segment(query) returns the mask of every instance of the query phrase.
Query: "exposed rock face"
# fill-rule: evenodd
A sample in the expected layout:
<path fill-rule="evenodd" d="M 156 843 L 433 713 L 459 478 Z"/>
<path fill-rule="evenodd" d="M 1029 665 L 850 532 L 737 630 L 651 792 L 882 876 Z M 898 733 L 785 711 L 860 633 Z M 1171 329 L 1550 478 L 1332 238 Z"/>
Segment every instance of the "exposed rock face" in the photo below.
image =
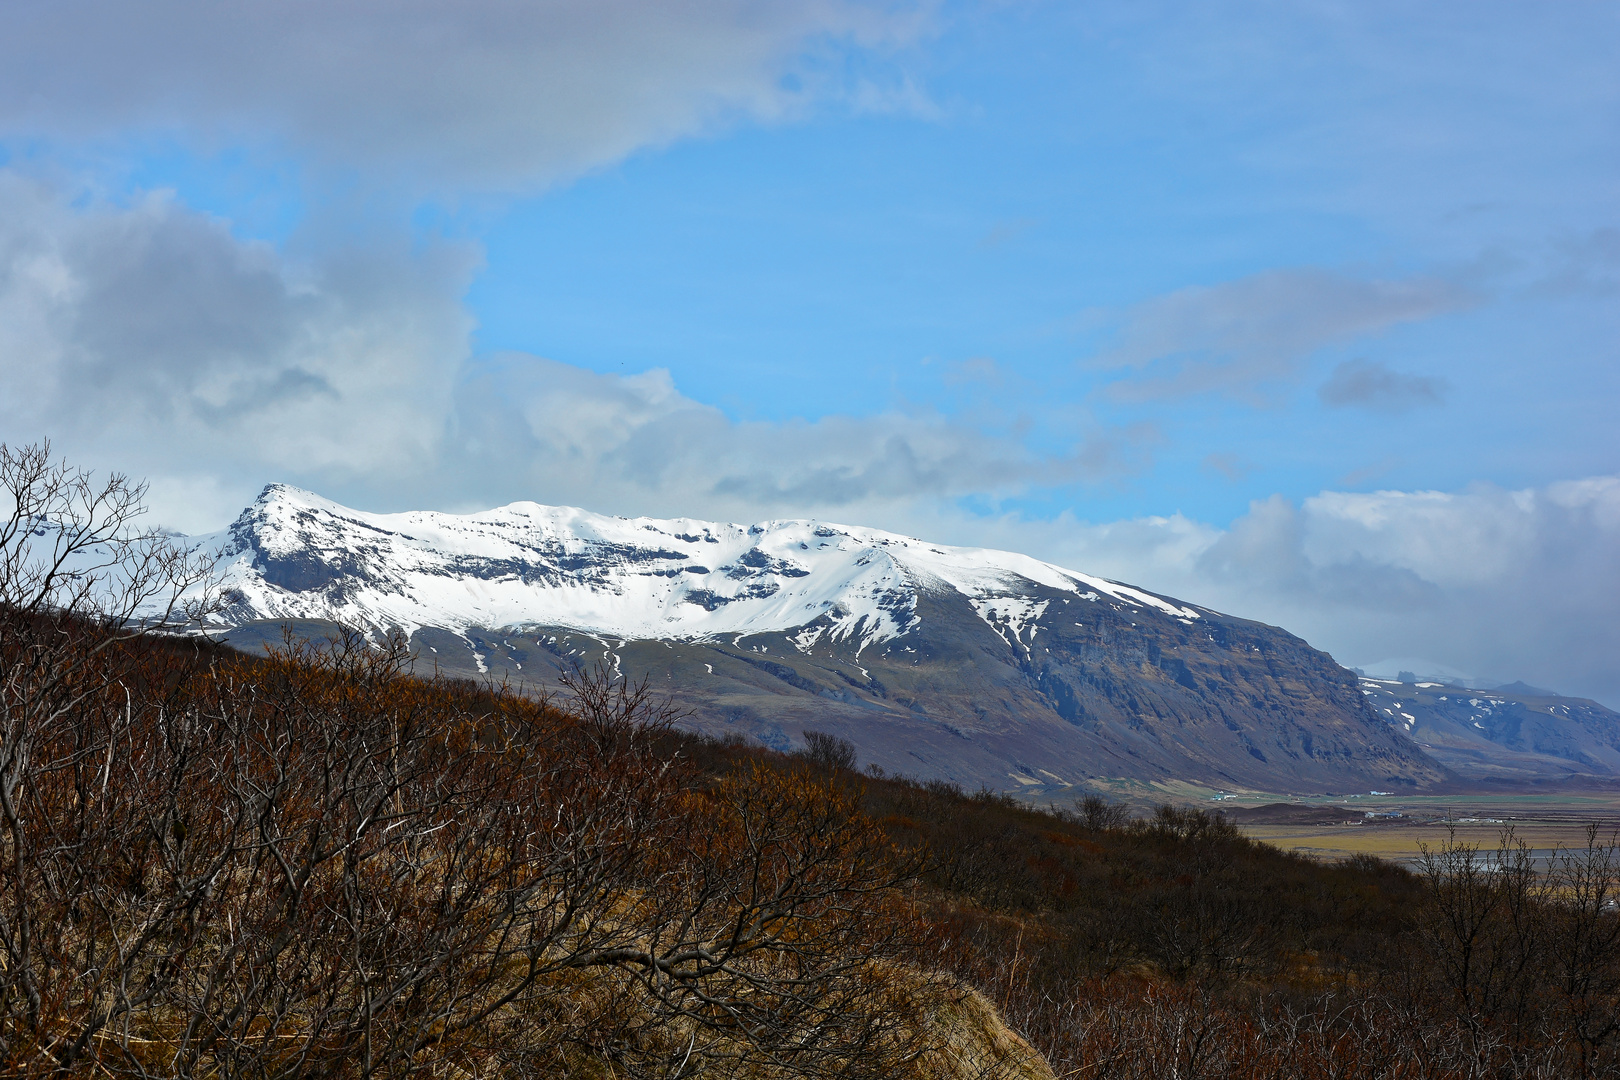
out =
<path fill-rule="evenodd" d="M 863 765 L 1037 795 L 1100 778 L 1187 779 L 1222 787 L 1309 792 L 1424 785 L 1442 781 L 1444 772 L 1366 707 L 1351 675 L 1302 642 L 1273 628 L 1207 613 L 1192 629 L 1173 619 L 1086 604 L 1086 622 L 1076 627 L 1074 598 L 1012 633 L 997 634 L 948 597 L 928 597 L 919 602 L 920 627 L 863 652 L 834 641 L 801 646 L 802 634 L 772 633 L 693 641 L 645 641 L 547 628 L 520 633 L 418 631 L 417 647 L 447 670 L 473 676 L 478 670 L 541 685 L 572 664 L 602 662 L 668 690 L 705 731 L 746 735 L 785 750 L 798 743 L 806 727 L 846 736 L 859 747 Z"/>
<path fill-rule="evenodd" d="M 1009 553 L 945 547 L 877 531 L 800 520 L 753 525 L 609 518 L 571 509 L 519 504 L 478 515 L 364 514 L 275 485 L 225 533 L 197 540 L 221 551 L 233 602 L 224 619 L 240 644 L 278 637 L 286 620 L 308 633 L 331 621 L 408 632 L 423 663 L 457 675 L 501 678 L 543 689 L 570 665 L 599 663 L 668 691 L 699 728 L 791 747 L 808 727 L 846 736 L 859 748 L 863 765 L 1038 796 L 1098 778 L 1175 779 L 1271 791 L 1330 792 L 1429 785 L 1447 780 L 1446 772 L 1368 706 L 1352 675 L 1290 633 Z"/>

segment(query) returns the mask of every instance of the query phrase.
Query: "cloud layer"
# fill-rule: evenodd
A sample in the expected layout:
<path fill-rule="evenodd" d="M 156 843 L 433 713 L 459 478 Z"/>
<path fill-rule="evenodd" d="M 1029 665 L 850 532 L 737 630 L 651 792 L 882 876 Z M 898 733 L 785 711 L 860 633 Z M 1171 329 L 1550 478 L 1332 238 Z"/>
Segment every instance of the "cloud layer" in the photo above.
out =
<path fill-rule="evenodd" d="M 0 48 L 0 131 L 63 139 L 93 139 L 151 130 L 217 141 L 278 139 L 313 153 L 328 165 L 391 172 L 432 187 L 530 188 L 620 159 L 639 148 L 702 133 L 736 119 L 772 120 L 793 114 L 830 95 L 879 107 L 903 103 L 903 78 L 888 89 L 852 78 L 838 65 L 838 46 L 877 49 L 910 40 L 927 26 L 927 15 L 910 4 L 832 0 L 785 4 L 754 0 L 546 0 L 466 0 L 450 6 L 433 0 L 264 0 L 250 4 L 202 4 L 181 0 L 129 4 L 110 0 L 21 0 L 8 6 Z"/>
<path fill-rule="evenodd" d="M 290 262 L 267 246 L 234 238 L 225 224 L 155 195 L 125 207 L 91 201 L 0 171 L 0 431 L 15 442 L 49 436 L 86 463 L 112 461 L 152 477 L 156 507 L 171 523 L 192 529 L 218 526 L 268 479 L 286 480 L 373 505 L 474 507 L 523 498 L 588 504 L 597 509 L 730 516 L 809 513 L 972 495 L 1002 496 L 1096 478 L 1128 465 L 1137 450 L 1128 434 L 1093 431 L 1056 454 L 929 410 L 779 423 L 739 422 L 678 392 L 666 372 L 608 376 L 524 354 L 470 358 L 471 322 L 457 298 L 476 263 L 475 252 L 451 244 L 414 249 L 387 243 L 339 251 L 308 265 Z"/>
<path fill-rule="evenodd" d="M 658 506 L 661 513 L 696 512 L 805 514 L 971 495 L 1005 496 L 1036 488 L 1063 486 L 1112 473 L 1133 449 L 1127 436 L 1100 432 L 1057 455 L 1041 454 L 1015 437 L 993 434 L 933 412 L 888 412 L 866 417 L 835 415 L 813 421 L 739 422 L 680 394 L 663 370 L 627 377 L 597 374 L 532 356 L 514 355 L 476 366 L 461 385 L 457 416 L 463 439 L 454 449 L 477 474 L 496 467 L 496 461 L 531 463 L 525 487 L 564 492 L 577 501 L 605 497 L 625 505 Z"/>
<path fill-rule="evenodd" d="M 1014 523 L 999 535 L 1006 542 L 1022 534 L 1026 547 L 1038 546 L 1043 556 L 1116 576 L 1230 612 L 1285 626 L 1349 665 L 1369 665 L 1390 657 L 1421 658 L 1441 667 L 1502 683 L 1519 679 L 1570 694 L 1592 696 L 1620 709 L 1620 619 L 1613 604 L 1620 587 L 1620 476 L 1601 476 L 1517 491 L 1482 485 L 1460 492 L 1324 492 L 1296 503 L 1277 495 L 1251 504 L 1250 511 L 1223 529 L 1177 517 L 1110 523 Z"/>
<path fill-rule="evenodd" d="M 80 205 L 67 193 L 0 171 L 0 423 L 11 440 L 50 436 L 81 453 L 147 470 L 158 484 L 193 485 L 200 476 L 227 487 L 246 472 L 277 471 L 337 478 L 425 467 L 437 451 L 457 363 L 465 354 L 470 321 L 455 299 L 475 261 L 470 251 L 444 246 L 423 254 L 383 247 L 336 253 L 318 267 L 293 267 L 265 245 L 240 241 L 222 223 L 153 195 L 130 206 Z"/>
<path fill-rule="evenodd" d="M 1275 270 L 1212 286 L 1193 286 L 1144 302 L 1125 313 L 1117 343 L 1089 362 L 1099 370 L 1125 370 L 1129 375 L 1110 385 L 1109 396 L 1129 402 L 1183 397 L 1215 392 L 1252 400 L 1265 382 L 1291 377 L 1306 357 L 1323 347 L 1371 335 L 1402 323 L 1425 319 L 1472 304 L 1475 298 L 1461 287 L 1440 279 L 1362 280 L 1311 268 Z"/>

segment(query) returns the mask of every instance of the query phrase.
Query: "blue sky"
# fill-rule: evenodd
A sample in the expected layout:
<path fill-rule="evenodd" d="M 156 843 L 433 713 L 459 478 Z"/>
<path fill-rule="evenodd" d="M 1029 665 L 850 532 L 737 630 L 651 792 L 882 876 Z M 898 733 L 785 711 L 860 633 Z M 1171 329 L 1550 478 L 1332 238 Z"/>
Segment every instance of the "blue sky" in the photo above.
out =
<path fill-rule="evenodd" d="M 1283 33 L 1273 10 L 1176 30 L 1168 13 L 1093 27 L 1079 10 L 1036 7 L 960 13 L 919 49 L 917 80 L 930 96 L 931 114 L 825 115 L 799 125 L 749 129 L 652 153 L 501 214 L 482 230 L 488 266 L 469 291 L 480 350 L 529 350 L 605 373 L 667 367 L 682 391 L 740 417 L 772 419 L 925 407 L 956 413 L 988 396 L 1055 453 L 1081 424 L 1153 427 L 1135 467 L 1099 482 L 1005 501 L 1041 513 L 1066 505 L 1109 516 L 1176 511 L 1228 519 L 1273 490 L 1301 498 L 1330 485 L 1456 487 L 1482 478 L 1513 487 L 1613 468 L 1608 406 L 1618 399 L 1610 297 L 1524 296 L 1613 213 L 1614 105 L 1586 112 L 1594 82 L 1616 84 L 1599 49 L 1568 69 L 1593 43 L 1580 19 L 1546 29 L 1536 69 L 1517 78 L 1527 103 L 1486 74 L 1521 52 L 1505 34 L 1455 41 L 1450 18 L 1422 27 L 1387 21 L 1337 50 L 1307 18 Z M 1331 336 L 1258 378 L 1208 392 L 1119 401 L 1116 372 L 1094 367 L 1135 307 L 1188 287 L 1214 287 L 1270 272 L 1315 271 L 1363 280 L 1435 280 L 1452 293 L 1435 311 L 1367 333 Z M 1415 400 L 1327 406 L 1316 393 L 1335 365 L 1360 358 L 1431 382 L 1438 392 Z M 951 376 L 977 362 L 993 384 Z M 1590 175 L 1605 142 L 1610 184 Z M 1237 74 L 1236 52 L 1259 57 L 1255 70 Z M 1566 93 L 1535 85 L 1553 74 Z"/>
<path fill-rule="evenodd" d="M 150 476 L 156 513 L 190 531 L 219 527 L 268 480 L 295 482 L 367 509 L 467 509 L 525 497 L 612 512 L 751 518 L 818 516 L 1035 554 L 1290 627 L 1349 664 L 1405 660 L 1488 680 L 1526 679 L 1620 704 L 1620 443 L 1612 416 L 1620 399 L 1620 10 L 1606 4 L 1146 3 L 577 2 L 196 4 L 16 3 L 0 22 L 0 439 L 51 437 L 78 461 Z"/>

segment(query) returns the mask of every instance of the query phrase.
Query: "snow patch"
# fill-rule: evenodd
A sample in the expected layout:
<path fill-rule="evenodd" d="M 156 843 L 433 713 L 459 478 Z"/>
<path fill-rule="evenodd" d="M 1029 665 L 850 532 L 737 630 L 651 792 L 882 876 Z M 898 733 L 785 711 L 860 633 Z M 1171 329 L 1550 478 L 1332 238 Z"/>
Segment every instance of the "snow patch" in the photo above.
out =
<path fill-rule="evenodd" d="M 1036 600 L 1021 596 L 1005 596 L 970 600 L 970 604 L 982 620 L 1011 646 L 1024 648 L 1028 652 L 1029 646 L 1020 640 L 1026 625 L 1029 629 L 1031 642 L 1037 629 L 1036 624 L 1051 603 L 1047 600 Z"/>

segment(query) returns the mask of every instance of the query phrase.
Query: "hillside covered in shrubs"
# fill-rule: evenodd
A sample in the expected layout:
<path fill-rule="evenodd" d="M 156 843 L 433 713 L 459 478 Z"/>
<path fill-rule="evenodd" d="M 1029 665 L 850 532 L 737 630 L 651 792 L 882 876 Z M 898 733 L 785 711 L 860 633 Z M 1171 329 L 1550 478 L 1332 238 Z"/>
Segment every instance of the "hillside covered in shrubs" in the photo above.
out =
<path fill-rule="evenodd" d="M 1616 849 L 1594 830 L 1588 847 L 1541 866 L 1508 834 L 1495 853 L 1445 843 L 1415 873 L 1370 859 L 1325 865 L 1250 841 L 1217 815 L 1165 806 L 1141 821 L 1096 798 L 1051 814 L 997 795 L 856 770 L 856 748 L 812 731 L 796 756 L 686 734 L 654 697 L 605 671 L 579 672 L 548 701 L 510 689 L 413 674 L 404 642 L 351 634 L 251 655 L 130 622 L 133 607 L 207 578 L 158 537 L 128 531 L 140 492 L 7 451 L 0 474 L 16 508 L 0 535 L 0 1075 L 31 1076 L 340 1077 L 1578 1077 L 1620 1075 L 1620 922 L 1615 912 Z"/>

